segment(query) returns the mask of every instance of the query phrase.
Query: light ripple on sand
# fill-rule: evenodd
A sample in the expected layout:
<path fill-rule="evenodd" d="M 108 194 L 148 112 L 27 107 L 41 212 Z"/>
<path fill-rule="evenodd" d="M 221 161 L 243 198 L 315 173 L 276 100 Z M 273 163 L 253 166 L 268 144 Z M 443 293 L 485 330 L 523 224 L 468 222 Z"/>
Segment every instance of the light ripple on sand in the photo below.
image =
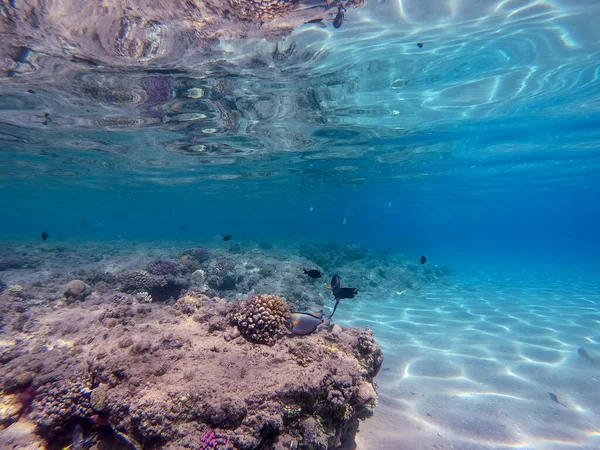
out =
<path fill-rule="evenodd" d="M 580 294 L 577 283 L 557 283 L 559 293 L 550 288 L 553 279 L 543 280 L 547 288 L 540 292 L 532 278 L 531 289 L 522 281 L 518 286 L 500 287 L 492 281 L 481 283 L 469 281 L 476 293 L 450 288 L 432 288 L 427 292 L 421 292 L 419 304 L 396 297 L 381 302 L 385 307 L 385 315 L 364 295 L 352 308 L 342 311 L 337 320 L 359 326 L 368 322 L 373 311 L 379 315 L 371 325 L 385 352 L 384 370 L 379 376 L 380 402 L 374 418 L 362 423 L 357 441 L 359 450 L 408 449 L 412 450 L 439 449 L 482 450 L 515 449 L 600 449 L 600 432 L 595 424 L 600 423 L 600 315 L 595 308 L 600 300 L 593 296 L 589 280 L 580 281 L 587 295 Z M 578 355 L 576 350 L 583 345 L 598 364 L 592 364 Z M 565 406 L 553 402 L 548 392 L 553 392 Z"/>

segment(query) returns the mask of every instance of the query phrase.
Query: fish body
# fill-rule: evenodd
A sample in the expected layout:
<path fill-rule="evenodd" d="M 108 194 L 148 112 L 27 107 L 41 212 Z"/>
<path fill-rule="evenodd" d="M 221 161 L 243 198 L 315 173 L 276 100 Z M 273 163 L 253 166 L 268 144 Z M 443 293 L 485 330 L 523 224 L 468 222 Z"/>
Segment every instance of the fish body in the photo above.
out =
<path fill-rule="evenodd" d="M 420 259 L 421 264 L 425 264 L 427 262 L 427 258 L 424 256 L 423 255 Z"/>
<path fill-rule="evenodd" d="M 333 276 L 331 282 L 329 286 L 326 287 L 329 289 L 334 290 L 340 287 L 341 287 L 341 280 L 340 278 L 337 274 Z"/>
<path fill-rule="evenodd" d="M 340 287 L 336 289 L 333 289 L 333 294 L 336 299 L 347 299 L 354 298 L 358 293 L 358 288 Z"/>
<path fill-rule="evenodd" d="M 417 45 L 419 48 L 423 48 L 423 43 L 422 42 L 418 42 Z"/>
<path fill-rule="evenodd" d="M 231 235 L 224 235 L 222 239 L 224 240 L 222 241 L 228 241 L 232 239 L 234 237 Z"/>
<path fill-rule="evenodd" d="M 594 364 L 594 360 L 592 359 L 588 353 L 585 348 L 581 347 L 578 349 L 578 353 L 581 357 L 590 361 L 590 363 Z"/>
<path fill-rule="evenodd" d="M 347 10 L 340 4 L 338 8 L 338 12 L 333 20 L 333 24 L 334 28 L 338 29 L 342 26 L 344 19 L 344 14 Z"/>
<path fill-rule="evenodd" d="M 41 237 L 43 241 L 47 240 L 48 236 L 49 236 L 47 232 L 45 232 L 45 231 L 41 233 Z"/>
<path fill-rule="evenodd" d="M 312 269 L 308 270 L 304 270 L 304 274 L 305 274 L 312 278 L 318 279 L 322 277 L 322 275 L 320 271 L 315 269 Z"/>
<path fill-rule="evenodd" d="M 324 322 L 323 312 L 319 310 L 318 316 L 313 314 L 300 312 L 298 313 L 290 313 L 290 328 L 292 333 L 298 335 L 308 335 L 314 332 L 319 325 Z"/>

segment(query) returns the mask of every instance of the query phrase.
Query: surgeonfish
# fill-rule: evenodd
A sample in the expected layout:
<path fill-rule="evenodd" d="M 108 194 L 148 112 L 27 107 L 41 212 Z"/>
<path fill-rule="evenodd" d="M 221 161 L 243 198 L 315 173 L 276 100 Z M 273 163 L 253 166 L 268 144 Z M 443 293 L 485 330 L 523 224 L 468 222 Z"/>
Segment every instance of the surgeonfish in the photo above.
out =
<path fill-rule="evenodd" d="M 292 333 L 298 335 L 308 335 L 314 332 L 319 325 L 324 322 L 324 315 L 322 310 L 314 314 L 302 312 L 294 313 L 290 313 L 290 328 Z"/>

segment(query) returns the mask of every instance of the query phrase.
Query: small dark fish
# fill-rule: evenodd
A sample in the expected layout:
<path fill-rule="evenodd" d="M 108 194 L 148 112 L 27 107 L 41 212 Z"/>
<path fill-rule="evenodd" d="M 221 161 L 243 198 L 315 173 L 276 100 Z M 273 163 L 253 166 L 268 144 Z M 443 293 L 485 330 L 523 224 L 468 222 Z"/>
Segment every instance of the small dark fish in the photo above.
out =
<path fill-rule="evenodd" d="M 179 231 L 185 231 L 185 226 L 180 226 L 178 227 Z"/>
<path fill-rule="evenodd" d="M 31 94 L 35 94 L 35 91 L 31 89 L 28 89 L 27 92 Z"/>
<path fill-rule="evenodd" d="M 82 224 L 82 226 L 86 224 L 86 220 L 82 220 L 80 224 L 81 226 Z"/>
<path fill-rule="evenodd" d="M 49 122 L 49 115 L 50 117 L 49 113 L 45 113 L 44 116 L 45 119 L 43 123 L 44 126 L 47 126 Z"/>
<path fill-rule="evenodd" d="M 322 22 L 324 20 L 321 18 L 316 18 L 318 19 L 313 19 L 306 22 L 303 24 L 317 24 Z"/>
<path fill-rule="evenodd" d="M 425 264 L 427 262 L 427 258 L 424 256 L 423 255 L 420 259 L 421 264 Z"/>
<path fill-rule="evenodd" d="M 417 45 L 419 48 L 423 48 L 423 43 L 422 42 L 418 42 Z"/>
<path fill-rule="evenodd" d="M 344 19 L 344 14 L 347 10 L 340 4 L 338 8 L 338 12 L 333 20 L 333 24 L 334 28 L 338 29 L 343 25 Z"/>
<path fill-rule="evenodd" d="M 592 359 L 588 353 L 585 348 L 581 347 L 578 349 L 578 353 L 581 357 L 590 361 L 590 363 L 594 364 L 594 360 Z"/>
<path fill-rule="evenodd" d="M 312 278 L 318 279 L 322 277 L 322 276 L 321 272 L 315 269 L 312 269 L 308 270 L 304 270 L 304 274 L 305 274 Z"/>
<path fill-rule="evenodd" d="M 552 401 L 553 401 L 565 407 L 567 407 L 566 405 L 560 402 L 555 394 L 551 392 L 548 393 Z"/>
<path fill-rule="evenodd" d="M 354 298 L 358 293 L 358 289 L 356 288 L 340 287 L 336 289 L 333 289 L 333 294 L 336 299 L 349 299 Z"/>
<path fill-rule="evenodd" d="M 232 239 L 234 237 L 231 235 L 224 235 L 223 237 L 223 241 L 228 241 Z"/>
<path fill-rule="evenodd" d="M 45 241 L 48 237 L 49 236 L 47 232 L 46 233 L 45 231 L 41 233 L 41 237 L 43 241 L 44 240 Z"/>

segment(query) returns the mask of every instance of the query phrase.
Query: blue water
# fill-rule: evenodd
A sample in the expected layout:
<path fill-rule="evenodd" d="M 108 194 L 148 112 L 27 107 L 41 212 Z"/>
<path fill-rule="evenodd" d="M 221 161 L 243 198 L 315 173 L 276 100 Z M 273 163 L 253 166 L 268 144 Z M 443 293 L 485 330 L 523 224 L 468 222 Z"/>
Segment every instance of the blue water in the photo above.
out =
<path fill-rule="evenodd" d="M 574 298 L 600 298 L 591 280 L 584 294 L 575 294 L 582 279 L 595 280 L 600 272 L 600 24 L 600 4 L 596 1 L 544 1 L 390 0 L 347 11 L 347 22 L 339 29 L 301 26 L 285 37 L 262 39 L 258 27 L 218 35 L 220 42 L 187 37 L 196 25 L 173 11 L 145 9 L 162 31 L 132 30 L 117 35 L 113 27 L 76 12 L 68 21 L 53 8 L 38 27 L 0 28 L 4 61 L 0 74 L 0 241 L 34 243 L 45 230 L 53 242 L 129 242 L 216 241 L 226 232 L 241 242 L 266 241 L 283 248 L 300 243 L 359 244 L 369 249 L 420 257 L 452 266 L 459 281 L 488 284 L 494 297 L 504 282 L 537 290 L 560 278 L 563 287 L 573 283 Z M 340 320 L 355 324 L 352 310 L 340 312 Z M 85 25 L 101 34 L 100 41 L 81 31 Z M 386 343 L 393 342 L 386 327 L 380 329 Z"/>

